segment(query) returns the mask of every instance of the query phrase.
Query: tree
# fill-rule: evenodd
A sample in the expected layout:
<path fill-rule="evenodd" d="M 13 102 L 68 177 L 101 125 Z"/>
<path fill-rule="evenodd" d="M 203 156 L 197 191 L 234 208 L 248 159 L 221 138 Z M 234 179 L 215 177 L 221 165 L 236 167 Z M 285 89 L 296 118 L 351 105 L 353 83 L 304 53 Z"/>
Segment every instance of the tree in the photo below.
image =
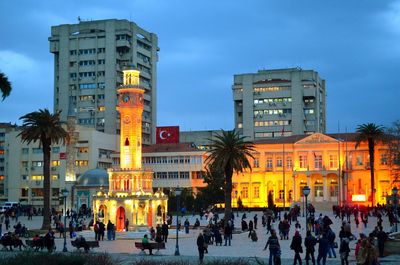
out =
<path fill-rule="evenodd" d="M 2 100 L 4 101 L 5 98 L 10 95 L 12 88 L 11 84 L 8 79 L 6 75 L 4 73 L 0 72 L 0 90 L 2 94 Z"/>
<path fill-rule="evenodd" d="M 366 141 L 368 144 L 368 148 L 370 160 L 370 172 L 371 192 L 371 201 L 372 207 L 374 206 L 375 190 L 374 170 L 375 152 L 375 146 L 378 141 L 382 141 L 384 136 L 384 129 L 382 126 L 372 123 L 363 124 L 358 126 L 356 130 L 358 134 L 356 138 L 356 148 L 361 144 L 359 143 Z"/>
<path fill-rule="evenodd" d="M 221 203 L 224 202 L 225 187 L 224 172 L 213 167 L 208 168 L 203 181 L 207 184 L 205 187 L 198 188 L 198 193 L 196 194 L 196 198 L 195 202 L 197 207 L 195 207 L 196 211 L 200 211 L 202 209 L 206 209 L 209 205 L 213 205 L 217 203 Z"/>
<path fill-rule="evenodd" d="M 238 132 L 234 130 L 230 131 L 226 131 L 222 130 L 222 134 L 217 135 L 215 140 L 211 140 L 211 148 L 209 157 L 206 160 L 209 166 L 217 168 L 224 172 L 225 186 L 225 215 L 224 219 L 226 224 L 231 217 L 232 183 L 232 177 L 234 172 L 238 173 L 242 172 L 247 168 L 251 170 L 251 167 L 249 157 L 254 158 L 252 154 L 255 150 L 252 142 L 243 141 L 245 137 L 240 136 Z"/>
<path fill-rule="evenodd" d="M 51 228 L 51 206 L 50 202 L 51 198 L 50 171 L 50 161 L 51 145 L 61 143 L 65 144 L 68 139 L 69 139 L 68 134 L 61 125 L 60 118 L 60 111 L 52 115 L 47 109 L 31 112 L 19 118 L 23 121 L 22 130 L 18 135 L 21 136 L 22 142 L 26 142 L 28 144 L 38 142 L 40 147 L 41 145 L 43 152 L 43 192 L 44 197 L 43 220 L 42 229 L 46 230 Z"/>

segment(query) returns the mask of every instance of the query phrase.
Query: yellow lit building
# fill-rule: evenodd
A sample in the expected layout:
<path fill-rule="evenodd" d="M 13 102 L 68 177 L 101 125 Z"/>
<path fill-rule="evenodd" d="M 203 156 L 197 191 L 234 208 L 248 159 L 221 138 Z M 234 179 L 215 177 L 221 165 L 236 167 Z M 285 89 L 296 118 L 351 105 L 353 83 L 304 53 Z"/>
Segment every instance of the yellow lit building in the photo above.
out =
<path fill-rule="evenodd" d="M 165 215 L 167 208 L 167 197 L 160 191 L 153 193 L 153 172 L 142 169 L 142 127 L 143 95 L 144 91 L 139 85 L 139 71 L 135 70 L 124 70 L 123 84 L 118 90 L 118 105 L 117 109 L 120 114 L 120 168 L 114 168 L 108 170 L 109 185 L 108 192 L 99 191 L 95 197 L 93 203 L 93 211 L 96 219 L 105 223 L 109 220 L 116 225 L 118 231 L 125 230 L 125 221 L 129 219 L 130 229 L 135 229 L 139 227 L 148 227 L 153 226 L 165 220 Z"/>
<path fill-rule="evenodd" d="M 274 203 L 278 206 L 289 206 L 295 202 L 299 203 L 303 202 L 302 188 L 307 185 L 312 189 L 307 201 L 316 204 L 332 205 L 341 203 L 371 204 L 370 169 L 368 146 L 366 142 L 362 143 L 355 149 L 357 133 L 337 134 L 325 134 L 317 133 L 310 135 L 298 135 L 276 139 L 268 139 L 255 141 L 255 147 L 254 160 L 252 160 L 252 171 L 247 171 L 233 176 L 232 205 L 236 207 L 239 196 L 245 207 L 266 207 L 269 192 L 273 195 Z M 377 145 L 375 152 L 375 196 L 374 203 L 386 203 L 386 196 L 391 195 L 391 189 L 395 186 L 400 184 L 392 175 L 392 169 L 389 162 L 389 151 L 386 145 Z"/>

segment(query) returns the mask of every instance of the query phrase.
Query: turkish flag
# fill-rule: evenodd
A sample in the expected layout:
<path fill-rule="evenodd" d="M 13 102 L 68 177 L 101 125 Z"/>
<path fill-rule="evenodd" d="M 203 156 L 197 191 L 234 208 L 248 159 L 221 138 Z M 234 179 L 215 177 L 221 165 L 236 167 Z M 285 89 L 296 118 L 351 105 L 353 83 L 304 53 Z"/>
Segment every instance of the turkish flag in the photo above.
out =
<path fill-rule="evenodd" d="M 163 127 L 157 127 L 156 130 L 157 135 L 156 138 L 156 144 L 169 143 L 179 143 L 179 126 L 165 126 Z"/>

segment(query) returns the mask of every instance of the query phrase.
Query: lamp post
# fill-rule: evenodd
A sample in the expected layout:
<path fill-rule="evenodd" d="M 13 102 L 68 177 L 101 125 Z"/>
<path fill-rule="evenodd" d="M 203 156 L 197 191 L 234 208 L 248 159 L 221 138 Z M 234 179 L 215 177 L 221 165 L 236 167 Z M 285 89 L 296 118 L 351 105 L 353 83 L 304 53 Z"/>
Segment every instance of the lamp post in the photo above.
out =
<path fill-rule="evenodd" d="M 179 216 L 180 200 L 180 196 L 182 191 L 179 187 L 179 186 L 175 189 L 175 193 L 177 201 L 177 209 L 176 226 L 176 243 L 175 256 L 179 256 L 180 254 L 179 250 L 178 237 L 178 230 Z"/>
<path fill-rule="evenodd" d="M 398 218 L 397 205 L 398 201 L 397 197 L 398 189 L 399 188 L 395 187 L 392 190 L 392 195 L 394 198 L 394 204 L 395 210 L 394 208 L 395 218 L 395 231 L 398 232 Z"/>
<path fill-rule="evenodd" d="M 310 188 L 308 186 L 304 186 L 302 189 L 303 196 L 305 197 L 305 203 L 306 217 L 305 215 L 306 221 L 306 231 L 308 231 L 308 207 L 307 198 L 310 192 Z"/>
<path fill-rule="evenodd" d="M 63 230 L 64 237 L 64 241 L 63 252 L 68 252 L 67 248 L 66 237 L 66 217 L 67 219 L 66 210 L 66 200 L 69 194 L 69 191 L 66 189 L 62 189 L 64 190 L 61 190 L 62 197 L 64 200 L 64 232 Z"/>

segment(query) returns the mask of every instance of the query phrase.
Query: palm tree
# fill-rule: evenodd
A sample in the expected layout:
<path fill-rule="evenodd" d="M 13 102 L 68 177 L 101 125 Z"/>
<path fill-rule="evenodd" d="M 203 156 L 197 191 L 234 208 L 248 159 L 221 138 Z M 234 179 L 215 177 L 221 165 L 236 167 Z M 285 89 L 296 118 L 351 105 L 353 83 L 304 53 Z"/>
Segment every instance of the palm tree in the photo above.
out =
<path fill-rule="evenodd" d="M 361 142 L 367 141 L 370 160 L 370 172 L 371 192 L 371 198 L 372 208 L 374 205 L 375 188 L 374 173 L 375 150 L 375 146 L 377 142 L 382 140 L 384 135 L 384 129 L 382 126 L 371 123 L 363 124 L 357 127 L 356 131 L 358 135 L 356 139 L 356 144 L 355 149 L 359 146 Z"/>
<path fill-rule="evenodd" d="M 231 206 L 232 178 L 234 172 L 238 173 L 242 172 L 247 168 L 251 169 L 249 157 L 254 158 L 252 154 L 255 151 L 253 143 L 244 141 L 244 137 L 240 136 L 236 130 L 226 131 L 222 130 L 222 134 L 217 135 L 215 140 L 211 140 L 211 148 L 209 157 L 205 161 L 209 164 L 209 168 L 213 167 L 218 168 L 224 172 L 225 182 L 225 214 L 224 219 L 226 224 L 231 217 Z"/>
<path fill-rule="evenodd" d="M 43 185 L 44 204 L 43 213 L 43 220 L 42 229 L 46 230 L 51 227 L 51 206 L 50 202 L 51 198 L 50 171 L 50 161 L 51 145 L 60 143 L 61 141 L 64 145 L 69 138 L 67 133 L 61 125 L 60 118 L 60 111 L 54 114 L 51 114 L 48 109 L 41 110 L 33 112 L 31 112 L 19 118 L 23 121 L 23 128 L 19 135 L 21 136 L 22 142 L 26 142 L 27 144 L 34 143 L 38 141 L 43 151 L 43 160 L 44 164 L 43 169 L 43 174 L 44 178 Z"/>
<path fill-rule="evenodd" d="M 0 72 L 0 90 L 2 94 L 2 98 L 3 102 L 4 100 L 10 93 L 12 88 L 10 83 L 7 77 L 4 73 Z"/>

